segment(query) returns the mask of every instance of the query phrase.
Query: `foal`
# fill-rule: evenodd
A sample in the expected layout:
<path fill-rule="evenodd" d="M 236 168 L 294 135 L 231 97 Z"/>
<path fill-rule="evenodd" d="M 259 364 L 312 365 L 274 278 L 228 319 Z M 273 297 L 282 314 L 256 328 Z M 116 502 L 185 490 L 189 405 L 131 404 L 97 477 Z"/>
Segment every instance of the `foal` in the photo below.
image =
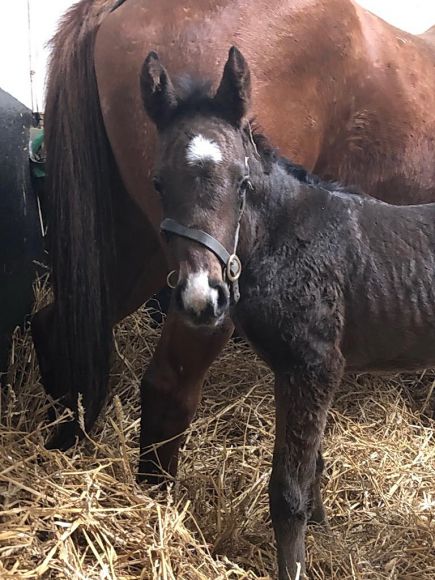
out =
<path fill-rule="evenodd" d="M 345 371 L 392 371 L 416 369 L 435 365 L 435 204 L 423 206 L 392 206 L 320 181 L 271 150 L 260 136 L 252 134 L 247 119 L 250 103 L 250 72 L 239 50 L 231 48 L 219 87 L 214 97 L 195 88 L 182 98 L 176 91 L 156 53 L 149 54 L 142 68 L 141 85 L 145 108 L 159 131 L 159 145 L 154 182 L 161 199 L 165 219 L 161 222 L 179 275 L 173 298 L 180 314 L 190 326 L 218 327 L 230 312 L 235 322 L 275 374 L 276 437 L 269 491 L 271 515 L 277 544 L 280 580 L 294 578 L 304 566 L 304 539 L 306 524 L 310 516 L 322 521 L 324 514 L 318 486 L 322 465 L 320 449 L 328 408 Z"/>

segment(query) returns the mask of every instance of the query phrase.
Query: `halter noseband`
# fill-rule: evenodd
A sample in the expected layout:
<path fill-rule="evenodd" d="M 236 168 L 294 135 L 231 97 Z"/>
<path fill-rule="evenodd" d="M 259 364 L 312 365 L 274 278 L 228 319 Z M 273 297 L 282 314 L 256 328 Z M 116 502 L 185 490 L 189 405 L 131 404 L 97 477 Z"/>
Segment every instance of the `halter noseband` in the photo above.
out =
<path fill-rule="evenodd" d="M 239 239 L 240 224 L 245 208 L 245 194 L 243 194 L 235 235 L 234 248 L 233 253 L 229 253 L 227 250 L 219 241 L 209 234 L 201 230 L 184 226 L 172 218 L 165 218 L 161 223 L 160 227 L 161 231 L 167 234 L 173 234 L 195 241 L 209 250 L 219 259 L 223 266 L 224 278 L 230 287 L 230 293 L 232 301 L 235 305 L 239 300 L 240 296 L 238 280 L 242 271 L 242 266 L 239 258 L 236 253 Z M 172 272 L 168 276 L 168 285 L 171 285 L 169 280 L 171 276 Z"/>

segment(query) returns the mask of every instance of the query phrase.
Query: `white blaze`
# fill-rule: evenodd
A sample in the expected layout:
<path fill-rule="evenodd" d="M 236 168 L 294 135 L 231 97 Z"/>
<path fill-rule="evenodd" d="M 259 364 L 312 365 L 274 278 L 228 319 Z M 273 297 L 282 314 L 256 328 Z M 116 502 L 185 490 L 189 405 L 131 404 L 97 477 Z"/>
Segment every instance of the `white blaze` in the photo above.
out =
<path fill-rule="evenodd" d="M 199 272 L 191 274 L 187 277 L 186 286 L 182 295 L 182 298 L 185 308 L 193 310 L 196 314 L 200 315 L 202 311 L 206 308 L 210 302 L 216 312 L 218 300 L 218 292 L 215 288 L 211 288 L 209 284 L 207 271 L 201 270 Z"/>
<path fill-rule="evenodd" d="M 187 163 L 191 165 L 200 164 L 206 161 L 210 161 L 216 163 L 222 162 L 222 153 L 218 145 L 213 141 L 199 134 L 192 138 L 187 147 L 186 154 Z"/>

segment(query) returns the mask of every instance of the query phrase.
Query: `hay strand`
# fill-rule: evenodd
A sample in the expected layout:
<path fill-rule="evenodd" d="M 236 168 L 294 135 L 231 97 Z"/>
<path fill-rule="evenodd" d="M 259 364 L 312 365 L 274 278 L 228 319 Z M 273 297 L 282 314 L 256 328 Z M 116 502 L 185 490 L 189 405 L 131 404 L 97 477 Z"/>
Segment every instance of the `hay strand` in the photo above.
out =
<path fill-rule="evenodd" d="M 16 331 L 7 383 L 0 400 L 0 578 L 115 579 L 209 580 L 242 579 L 256 580 L 270 578 L 275 572 L 275 553 L 268 511 L 267 487 L 273 443 L 274 419 L 272 376 L 243 343 L 231 343 L 209 374 L 199 412 L 187 435 L 181 455 L 179 477 L 166 494 L 136 484 L 139 425 L 139 381 L 158 339 L 159 331 L 143 309 L 120 324 L 115 333 L 117 354 L 112 371 L 112 399 L 89 438 L 67 453 L 44 450 L 43 442 L 52 426 L 45 423 L 49 403 L 42 388 L 29 334 Z M 435 446 L 432 420 L 426 416 L 435 382 L 435 373 L 428 371 L 419 375 L 396 376 L 386 380 L 366 376 L 352 377 L 341 387 L 330 415 L 324 448 L 326 465 L 324 496 L 332 532 L 327 535 L 310 528 L 307 535 L 308 577 L 314 580 L 337 579 L 409 579 L 428 580 L 435 577 Z M 56 422 L 69 419 L 65 413 Z"/>

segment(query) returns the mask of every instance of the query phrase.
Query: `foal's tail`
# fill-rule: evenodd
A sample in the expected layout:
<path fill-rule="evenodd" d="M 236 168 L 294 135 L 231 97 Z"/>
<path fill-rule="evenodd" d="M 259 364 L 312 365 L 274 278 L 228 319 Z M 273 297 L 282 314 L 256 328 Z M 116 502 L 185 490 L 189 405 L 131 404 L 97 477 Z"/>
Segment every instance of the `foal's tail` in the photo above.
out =
<path fill-rule="evenodd" d="M 57 363 L 63 380 L 62 391 L 69 392 L 76 402 L 78 393 L 83 393 L 87 424 L 92 425 L 105 393 L 111 347 L 112 301 L 108 271 L 113 258 L 113 233 L 112 212 L 114 160 L 105 130 L 99 103 L 94 62 L 94 49 L 96 34 L 101 21 L 114 4 L 114 0 L 82 0 L 66 13 L 51 43 L 52 49 L 49 69 L 46 108 L 48 219 L 49 250 L 52 267 L 52 281 L 55 297 L 56 339 L 59 356 Z"/>

